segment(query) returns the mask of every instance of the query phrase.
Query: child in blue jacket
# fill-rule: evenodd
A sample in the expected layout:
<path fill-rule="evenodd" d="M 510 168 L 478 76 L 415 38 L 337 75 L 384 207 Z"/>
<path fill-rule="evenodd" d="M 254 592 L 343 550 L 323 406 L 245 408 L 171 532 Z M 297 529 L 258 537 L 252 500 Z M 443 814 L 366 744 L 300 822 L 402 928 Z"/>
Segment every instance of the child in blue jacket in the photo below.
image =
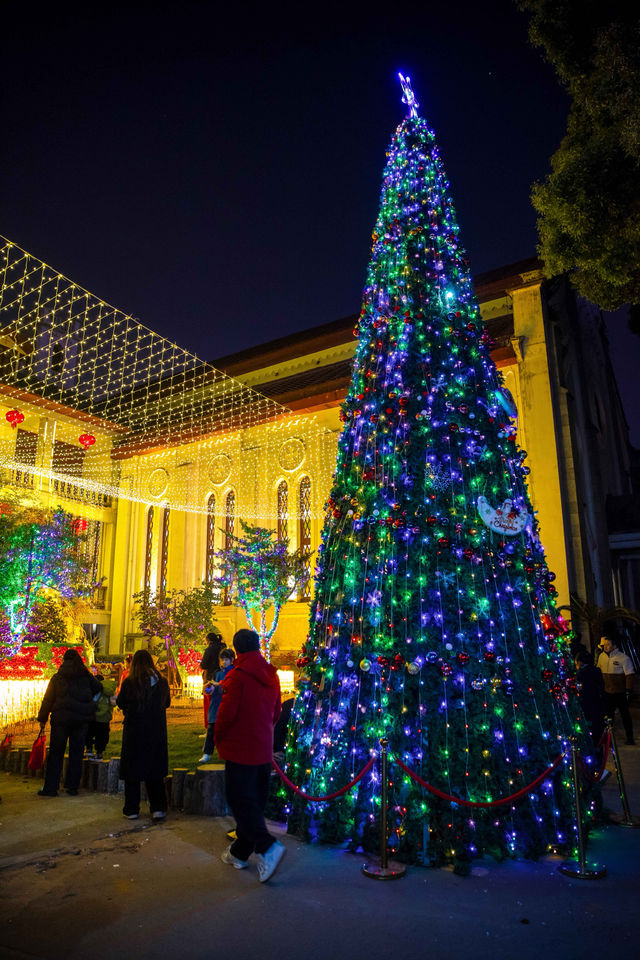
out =
<path fill-rule="evenodd" d="M 215 680 L 206 685 L 205 691 L 210 694 L 210 700 L 208 716 L 208 724 L 203 753 L 198 763 L 207 763 L 212 757 L 214 746 L 214 736 L 215 722 L 222 696 L 221 683 L 233 667 L 235 656 L 233 649 L 224 648 L 219 655 L 221 668 L 215 675 Z"/>

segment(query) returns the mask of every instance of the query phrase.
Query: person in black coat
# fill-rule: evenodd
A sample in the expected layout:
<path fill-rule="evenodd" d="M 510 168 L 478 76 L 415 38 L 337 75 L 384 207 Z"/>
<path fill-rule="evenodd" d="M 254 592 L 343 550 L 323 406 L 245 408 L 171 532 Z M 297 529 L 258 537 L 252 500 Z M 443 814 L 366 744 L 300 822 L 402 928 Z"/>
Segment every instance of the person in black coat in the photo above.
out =
<path fill-rule="evenodd" d="M 592 654 L 584 647 L 575 654 L 576 677 L 579 702 L 589 726 L 590 733 L 595 746 L 598 747 L 601 738 L 605 727 L 605 716 L 606 706 L 604 682 L 601 671 L 594 664 Z"/>
<path fill-rule="evenodd" d="M 220 634 L 213 631 L 207 634 L 207 638 L 208 644 L 201 659 L 200 668 L 202 672 L 203 686 L 203 719 L 204 725 L 208 730 L 208 716 L 210 704 L 210 695 L 206 690 L 206 685 L 215 681 L 216 676 L 220 669 L 220 664 L 219 659 L 221 651 L 225 649 L 225 645 Z"/>
<path fill-rule="evenodd" d="M 69 760 L 65 782 L 66 792 L 71 795 L 77 795 L 82 771 L 82 761 L 89 722 L 93 718 L 95 710 L 94 697 L 102 691 L 102 685 L 86 668 L 78 652 L 73 649 L 66 649 L 60 668 L 50 680 L 37 717 L 40 724 L 40 733 L 43 733 L 47 720 L 51 717 L 51 729 L 49 755 L 46 765 L 44 787 L 37 794 L 48 797 L 57 796 L 67 742 L 69 746 Z"/>
<path fill-rule="evenodd" d="M 124 713 L 123 734 L 119 776 L 125 783 L 125 801 L 122 814 L 131 820 L 139 817 L 140 803 L 140 782 L 145 781 L 152 819 L 162 819 L 166 816 L 167 800 L 164 779 L 168 771 L 168 755 L 166 711 L 170 704 L 170 695 L 168 683 L 158 672 L 147 650 L 138 650 L 133 657 L 130 673 L 123 682 L 116 701 L 117 705 Z"/>
<path fill-rule="evenodd" d="M 219 657 L 221 650 L 226 646 L 219 633 L 211 632 L 207 636 L 208 644 L 201 659 L 200 668 L 203 673 L 203 684 L 215 680 L 216 673 L 220 671 Z"/>

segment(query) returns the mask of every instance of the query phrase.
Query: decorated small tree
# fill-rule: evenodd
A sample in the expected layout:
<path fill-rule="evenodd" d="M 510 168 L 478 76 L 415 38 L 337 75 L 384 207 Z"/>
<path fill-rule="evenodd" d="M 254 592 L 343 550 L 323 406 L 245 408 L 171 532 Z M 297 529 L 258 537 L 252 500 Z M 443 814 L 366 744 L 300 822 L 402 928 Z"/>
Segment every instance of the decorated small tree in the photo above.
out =
<path fill-rule="evenodd" d="M 309 580 L 308 565 L 311 553 L 300 548 L 290 552 L 288 538 L 278 540 L 274 530 L 251 525 L 241 520 L 244 536 L 228 536 L 231 541 L 229 545 L 215 554 L 220 572 L 216 580 L 218 587 L 229 591 L 230 599 L 242 609 L 250 628 L 259 634 L 262 654 L 270 660 L 272 638 L 277 628 L 281 607 Z"/>
<path fill-rule="evenodd" d="M 68 632 L 60 601 L 51 596 L 47 596 L 33 605 L 24 635 L 24 644 L 30 644 L 47 642 L 48 643 L 63 644 L 69 639 Z"/>
<path fill-rule="evenodd" d="M 201 653 L 204 648 L 206 634 L 217 629 L 214 607 L 215 587 L 206 583 L 201 586 L 185 590 L 170 590 L 162 594 L 144 591 L 134 595 L 140 627 L 147 640 L 151 653 L 157 656 L 159 660 L 167 662 L 171 676 L 184 680 L 187 675 L 198 671 Z"/>
<path fill-rule="evenodd" d="M 555 607 L 553 575 L 547 567 L 527 489 L 525 452 L 517 447 L 513 404 L 492 361 L 435 136 L 419 114 L 411 88 L 403 83 L 408 114 L 391 140 L 360 319 L 351 386 L 342 408 L 343 427 L 316 572 L 308 639 L 299 662 L 303 678 L 292 716 L 286 757 L 288 776 L 309 795 L 324 796 L 350 783 L 387 738 L 394 762 L 389 811 L 391 848 L 399 858 L 412 862 L 467 864 L 476 855 L 536 857 L 573 841 L 570 779 L 561 763 L 568 736 L 582 731 L 564 626 Z M 338 801 L 311 806 L 297 797 L 290 799 L 290 831 L 379 850 L 380 770 L 375 770 Z M 420 780 L 439 792 L 426 792 Z"/>
<path fill-rule="evenodd" d="M 50 512 L 32 508 L 24 509 L 14 508 L 0 515 L 0 608 L 4 610 L 10 624 L 11 640 L 7 653 L 14 654 L 20 650 L 35 607 L 48 595 L 54 594 L 69 601 L 90 594 L 93 586 L 90 582 L 86 566 L 79 557 L 78 542 L 82 537 L 75 518 L 61 509 Z"/>

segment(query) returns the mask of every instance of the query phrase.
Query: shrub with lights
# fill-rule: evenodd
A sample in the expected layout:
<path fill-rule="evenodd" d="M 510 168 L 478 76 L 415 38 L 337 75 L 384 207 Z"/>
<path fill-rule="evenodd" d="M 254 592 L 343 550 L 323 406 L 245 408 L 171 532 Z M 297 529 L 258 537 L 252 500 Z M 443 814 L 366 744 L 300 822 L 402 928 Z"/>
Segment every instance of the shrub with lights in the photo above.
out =
<path fill-rule="evenodd" d="M 167 664 L 171 682 L 185 682 L 187 677 L 201 673 L 199 665 L 206 643 L 206 634 L 211 631 L 218 632 L 214 607 L 216 592 L 212 584 L 204 583 L 200 586 L 185 590 L 177 589 L 159 592 L 142 591 L 133 595 L 140 628 L 147 642 L 149 650 L 161 664 Z"/>
<path fill-rule="evenodd" d="M 547 568 L 527 490 L 525 454 L 516 443 L 515 409 L 490 356 L 447 182 L 433 133 L 419 116 L 410 84 L 402 82 L 409 111 L 390 144 L 360 319 L 351 386 L 342 407 L 343 428 L 316 573 L 309 636 L 298 662 L 303 676 L 291 721 L 286 757 L 288 777 L 309 794 L 322 797 L 344 786 L 365 766 L 381 737 L 388 737 L 390 753 L 447 796 L 486 803 L 517 793 L 557 759 L 569 735 L 581 734 L 581 718 L 570 673 L 566 630 L 554 607 L 553 576 Z M 409 862 L 462 864 L 479 855 L 535 857 L 574 843 L 571 784 L 566 766 L 562 764 L 532 792 L 506 806 L 470 809 L 424 792 L 408 775 L 392 764 L 390 846 L 395 856 Z M 309 804 L 297 797 L 286 800 L 290 832 L 377 850 L 381 784 L 377 767 L 348 794 L 334 802 Z"/>

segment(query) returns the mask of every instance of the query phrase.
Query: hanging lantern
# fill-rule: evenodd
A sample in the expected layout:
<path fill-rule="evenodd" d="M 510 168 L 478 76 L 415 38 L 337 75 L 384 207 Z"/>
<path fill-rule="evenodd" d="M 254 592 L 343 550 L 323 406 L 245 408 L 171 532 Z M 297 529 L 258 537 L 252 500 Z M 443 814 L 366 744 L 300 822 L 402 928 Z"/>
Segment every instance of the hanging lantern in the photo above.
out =
<path fill-rule="evenodd" d="M 78 441 L 86 450 L 96 442 L 96 438 L 92 435 L 87 433 L 79 436 Z"/>
<path fill-rule="evenodd" d="M 7 421 L 9 422 L 14 429 L 21 423 L 24 421 L 24 414 L 20 411 L 16 409 L 12 409 L 7 412 L 5 416 Z"/>

